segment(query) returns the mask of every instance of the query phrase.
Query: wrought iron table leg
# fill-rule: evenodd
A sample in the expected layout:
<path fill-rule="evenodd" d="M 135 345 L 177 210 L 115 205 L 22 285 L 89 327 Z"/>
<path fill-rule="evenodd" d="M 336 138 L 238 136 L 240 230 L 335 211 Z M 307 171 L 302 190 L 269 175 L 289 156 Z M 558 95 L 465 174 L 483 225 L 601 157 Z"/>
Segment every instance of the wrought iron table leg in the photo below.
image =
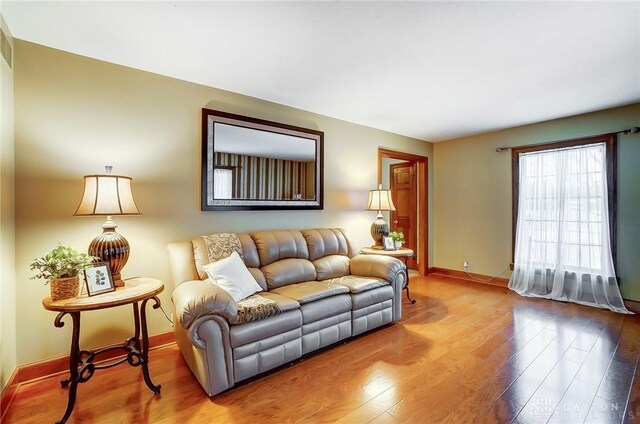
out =
<path fill-rule="evenodd" d="M 406 283 L 403 289 L 406 290 L 406 296 L 408 300 L 409 300 L 411 304 L 415 304 L 417 302 L 416 301 L 410 298 L 409 285 L 409 270 L 407 266 L 407 257 L 404 257 L 405 269 L 406 273 L 405 278 L 406 276 Z"/>
<path fill-rule="evenodd" d="M 65 424 L 72 412 L 74 407 L 77 393 L 77 388 L 80 378 L 78 367 L 79 358 L 80 312 L 62 312 L 57 315 L 54 323 L 56 327 L 63 327 L 64 323 L 62 320 L 63 316 L 67 314 L 71 315 L 73 324 L 73 329 L 69 362 L 70 377 L 67 379 L 62 381 L 61 384 L 64 388 L 69 384 L 69 391 L 67 407 L 64 415 L 56 424 Z"/>
<path fill-rule="evenodd" d="M 406 287 L 405 285 L 406 295 L 407 299 L 413 304 L 417 303 L 416 302 L 416 300 L 411 299 L 410 296 L 409 288 L 409 284 L 407 283 Z"/>
<path fill-rule="evenodd" d="M 160 395 L 161 385 L 154 385 L 150 377 L 148 366 L 148 362 L 149 342 L 147 325 L 146 314 L 146 305 L 149 300 L 154 300 L 153 308 L 156 309 L 160 307 L 160 301 L 155 295 L 154 298 L 146 299 L 142 302 L 140 313 L 140 320 L 142 332 L 142 362 L 143 376 L 146 384 L 156 395 Z"/>

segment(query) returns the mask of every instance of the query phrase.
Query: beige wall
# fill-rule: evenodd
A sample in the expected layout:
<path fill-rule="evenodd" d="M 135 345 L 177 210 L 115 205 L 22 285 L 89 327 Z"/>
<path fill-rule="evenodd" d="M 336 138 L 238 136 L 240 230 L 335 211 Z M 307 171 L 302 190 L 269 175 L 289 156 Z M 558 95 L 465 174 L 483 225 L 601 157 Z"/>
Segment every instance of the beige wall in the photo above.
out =
<path fill-rule="evenodd" d="M 14 253 L 15 243 L 15 203 L 14 180 L 14 120 L 13 72 L 5 60 L 0 57 L 0 389 L 4 388 L 16 365 L 16 316 L 15 257 Z M 9 31 L 0 13 L 0 26 L 7 36 L 11 37 Z M 9 39 L 10 44 L 14 43 Z"/>
<path fill-rule="evenodd" d="M 341 226 L 349 231 L 357 245 L 370 245 L 369 227 L 376 213 L 363 211 L 369 190 L 377 185 L 377 146 L 428 156 L 432 156 L 432 144 L 244 96 L 81 57 L 17 40 L 15 67 L 16 205 L 16 245 L 18 364 L 67 354 L 71 327 L 53 328 L 54 313 L 43 311 L 40 301 L 49 291 L 41 282 L 29 281 L 28 261 L 50 249 L 60 240 L 84 250 L 100 231 L 101 219 L 71 217 L 81 197 L 83 175 L 102 171 L 104 165 L 112 164 L 115 172 L 133 177 L 134 194 L 143 215 L 139 217 L 116 217 L 119 232 L 129 240 L 133 254 L 123 272 L 123 277 L 150 276 L 163 279 L 168 286 L 161 297 L 164 308 L 171 311 L 170 294 L 172 290 L 165 248 L 167 243 L 217 231 L 242 231 L 272 228 L 298 228 L 316 226 Z M 200 212 L 200 113 L 204 107 L 325 131 L 325 209 L 321 211 Z M 130 334 L 130 308 L 119 308 L 83 314 L 81 343 L 86 347 L 119 341 Z M 150 333 L 158 333 L 171 329 L 159 310 L 150 314 Z"/>
<path fill-rule="evenodd" d="M 434 147 L 435 170 L 434 174 L 435 252 L 434 263 L 436 267 L 463 270 L 463 261 L 468 260 L 472 271 L 488 275 L 494 275 L 504 270 L 511 261 L 512 218 L 511 213 L 511 152 L 497 153 L 494 149 L 499 146 L 514 146 L 568 139 L 617 131 L 640 125 L 640 103 L 628 106 L 438 143 Z M 621 290 L 626 298 L 640 300 L 640 192 L 640 165 L 640 135 L 619 135 L 618 143 L 618 274 L 621 278 Z"/>

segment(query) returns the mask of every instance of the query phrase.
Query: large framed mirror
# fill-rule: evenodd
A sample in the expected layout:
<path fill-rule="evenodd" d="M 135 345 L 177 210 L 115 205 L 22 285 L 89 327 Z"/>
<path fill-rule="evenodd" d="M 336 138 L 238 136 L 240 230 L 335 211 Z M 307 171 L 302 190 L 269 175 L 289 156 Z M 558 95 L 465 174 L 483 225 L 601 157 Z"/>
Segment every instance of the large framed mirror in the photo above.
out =
<path fill-rule="evenodd" d="M 264 210 L 287 209 L 323 209 L 323 132 L 209 109 L 202 109 L 202 210 Z"/>

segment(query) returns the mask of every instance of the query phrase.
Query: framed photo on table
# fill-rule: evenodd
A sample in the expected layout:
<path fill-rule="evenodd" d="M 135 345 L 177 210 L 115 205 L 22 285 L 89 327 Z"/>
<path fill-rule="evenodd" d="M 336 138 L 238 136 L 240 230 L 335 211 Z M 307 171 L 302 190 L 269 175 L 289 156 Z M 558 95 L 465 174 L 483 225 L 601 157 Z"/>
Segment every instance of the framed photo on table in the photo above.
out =
<path fill-rule="evenodd" d="M 395 250 L 395 243 L 391 236 L 383 236 L 382 239 L 383 246 L 384 250 L 389 250 L 387 251 L 394 250 Z"/>
<path fill-rule="evenodd" d="M 84 273 L 88 296 L 92 296 L 109 292 L 115 291 L 115 287 L 109 265 L 107 262 L 99 262 L 90 267 L 85 269 Z"/>

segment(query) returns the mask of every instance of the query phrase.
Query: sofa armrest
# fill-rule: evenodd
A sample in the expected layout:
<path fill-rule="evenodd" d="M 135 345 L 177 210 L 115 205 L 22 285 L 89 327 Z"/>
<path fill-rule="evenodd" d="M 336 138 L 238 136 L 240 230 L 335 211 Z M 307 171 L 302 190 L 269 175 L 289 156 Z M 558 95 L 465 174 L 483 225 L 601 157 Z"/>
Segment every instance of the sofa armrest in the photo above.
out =
<path fill-rule="evenodd" d="M 237 312 L 237 305 L 229 293 L 208 281 L 193 280 L 185 282 L 177 287 L 172 294 L 172 300 L 174 304 L 174 309 L 176 314 L 175 318 L 182 327 L 188 329 L 199 318 L 209 315 L 217 315 L 222 317 L 228 321 L 232 321 L 236 318 Z"/>
<path fill-rule="evenodd" d="M 368 277 L 374 277 L 386 279 L 394 289 L 393 316 L 393 321 L 399 321 L 402 317 L 402 289 L 406 286 L 408 279 L 407 269 L 404 263 L 399 259 L 389 256 L 360 254 L 352 258 L 350 262 L 350 271 L 352 275 Z"/>
<path fill-rule="evenodd" d="M 228 319 L 236 315 L 236 305 L 232 298 L 223 290 L 207 281 L 189 281 L 177 287 L 172 296 L 174 307 L 174 330 L 177 343 L 187 364 L 207 393 L 212 396 L 233 386 L 234 382 L 232 349 L 230 344 Z"/>
<path fill-rule="evenodd" d="M 388 256 L 359 254 L 351 259 L 350 264 L 350 273 L 353 275 L 382 278 L 392 282 L 401 271 L 405 271 L 406 267 L 402 261 L 396 258 Z"/>

